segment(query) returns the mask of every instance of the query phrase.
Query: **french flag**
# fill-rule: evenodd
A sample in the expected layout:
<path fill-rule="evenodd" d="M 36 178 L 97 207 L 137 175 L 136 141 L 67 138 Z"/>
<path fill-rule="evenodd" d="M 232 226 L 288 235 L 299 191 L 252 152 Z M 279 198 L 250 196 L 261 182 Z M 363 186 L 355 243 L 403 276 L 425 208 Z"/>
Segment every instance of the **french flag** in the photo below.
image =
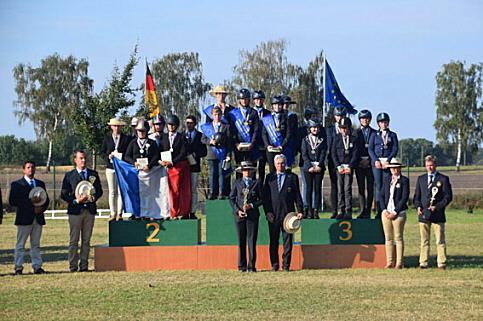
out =
<path fill-rule="evenodd" d="M 157 165 L 147 172 L 141 171 L 137 169 L 132 165 L 126 162 L 113 157 L 113 163 L 123 203 L 123 208 L 125 213 L 130 213 L 138 217 L 148 217 L 156 219 L 166 218 L 170 216 L 168 181 L 167 173 L 165 168 Z"/>

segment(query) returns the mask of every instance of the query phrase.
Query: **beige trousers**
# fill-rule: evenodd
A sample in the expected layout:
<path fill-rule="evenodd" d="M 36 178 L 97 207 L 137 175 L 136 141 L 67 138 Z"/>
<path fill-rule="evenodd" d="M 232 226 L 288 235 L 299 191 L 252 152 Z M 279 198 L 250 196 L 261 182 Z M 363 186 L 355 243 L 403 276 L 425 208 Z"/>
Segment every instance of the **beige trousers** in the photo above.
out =
<path fill-rule="evenodd" d="M 24 259 L 25 249 L 25 243 L 30 236 L 30 255 L 31 259 L 32 267 L 35 270 L 42 266 L 42 261 L 40 249 L 40 241 L 43 227 L 39 224 L 34 217 L 33 223 L 30 225 L 17 225 L 17 241 L 14 253 L 15 270 L 23 270 Z"/>
<path fill-rule="evenodd" d="M 70 230 L 69 250 L 68 257 L 70 271 L 80 269 L 85 271 L 88 267 L 88 262 L 90 247 L 90 241 L 95 220 L 95 215 L 90 214 L 87 209 L 82 209 L 80 215 L 68 215 Z M 79 239 L 81 239 L 80 260 L 80 265 L 79 262 L 79 255 L 78 251 L 79 245 Z"/>
<path fill-rule="evenodd" d="M 428 222 L 424 223 L 419 223 L 421 243 L 420 252 L 419 264 L 423 267 L 427 267 L 430 250 L 430 231 L 432 225 L 433 231 L 435 236 L 437 252 L 437 263 L 438 267 L 445 267 L 447 258 L 446 257 L 445 229 L 445 223 L 435 223 Z"/>
<path fill-rule="evenodd" d="M 111 216 L 122 215 L 122 199 L 121 197 L 117 179 L 115 175 L 115 170 L 108 168 L 106 168 L 106 176 L 108 185 L 109 195 L 108 193 L 109 199 L 109 204 L 110 212 Z"/>
<path fill-rule="evenodd" d="M 391 220 L 382 215 L 382 220 L 383 228 L 385 236 L 385 243 L 387 266 L 403 266 L 404 252 L 404 240 L 403 236 L 404 228 L 406 220 L 406 213 L 402 212 L 397 217 L 395 220 Z M 394 248 L 396 253 L 396 257 L 394 261 Z"/>

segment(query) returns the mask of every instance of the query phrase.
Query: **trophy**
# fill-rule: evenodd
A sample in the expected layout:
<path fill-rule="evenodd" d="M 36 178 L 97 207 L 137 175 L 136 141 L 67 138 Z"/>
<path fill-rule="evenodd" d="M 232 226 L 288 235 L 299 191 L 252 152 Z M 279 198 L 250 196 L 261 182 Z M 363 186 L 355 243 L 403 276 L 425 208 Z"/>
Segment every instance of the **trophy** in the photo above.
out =
<path fill-rule="evenodd" d="M 248 196 L 250 192 L 251 191 L 247 188 L 243 188 L 242 190 L 243 198 L 243 213 L 245 213 L 241 216 L 246 218 L 247 214 L 245 210 L 245 205 L 248 205 Z"/>
<path fill-rule="evenodd" d="M 437 194 L 439 190 L 438 187 L 435 186 L 431 188 L 431 196 L 429 205 L 427 209 L 424 209 L 423 212 L 422 216 L 424 220 L 428 221 L 429 220 L 431 215 L 431 211 L 429 210 L 429 206 L 430 207 L 434 206 L 435 197 Z"/>

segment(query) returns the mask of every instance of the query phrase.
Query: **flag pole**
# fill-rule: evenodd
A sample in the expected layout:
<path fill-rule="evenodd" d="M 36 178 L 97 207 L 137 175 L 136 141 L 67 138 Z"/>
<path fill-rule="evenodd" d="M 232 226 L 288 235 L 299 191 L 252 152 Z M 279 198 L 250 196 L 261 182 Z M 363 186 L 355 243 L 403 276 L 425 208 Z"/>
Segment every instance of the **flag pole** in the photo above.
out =
<path fill-rule="evenodd" d="M 326 101 L 326 97 L 325 99 L 326 93 L 326 76 L 325 78 L 326 72 L 326 57 L 325 50 L 323 50 L 323 64 L 322 85 L 323 89 L 322 106 L 322 126 L 323 130 L 325 130 L 325 126 L 326 108 L 325 109 Z M 323 213 L 324 209 L 324 178 L 322 179 L 321 188 L 321 210 Z"/>

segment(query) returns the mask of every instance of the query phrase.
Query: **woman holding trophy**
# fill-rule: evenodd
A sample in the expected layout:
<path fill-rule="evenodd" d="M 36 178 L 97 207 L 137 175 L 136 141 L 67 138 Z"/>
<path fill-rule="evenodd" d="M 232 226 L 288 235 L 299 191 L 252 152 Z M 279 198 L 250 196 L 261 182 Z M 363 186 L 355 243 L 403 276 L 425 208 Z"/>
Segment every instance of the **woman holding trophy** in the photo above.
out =
<path fill-rule="evenodd" d="M 239 173 L 242 173 L 242 177 L 236 180 L 230 194 L 230 203 L 233 209 L 233 214 L 235 218 L 235 224 L 237 232 L 239 246 L 238 263 L 238 270 L 241 272 L 256 272 L 256 245 L 258 232 L 259 216 L 260 215 L 258 207 L 262 205 L 262 187 L 260 181 L 252 178 L 256 169 L 250 161 L 242 161 L 240 166 L 235 170 Z M 250 258 L 247 265 L 247 258 L 246 251 L 247 241 Z"/>

